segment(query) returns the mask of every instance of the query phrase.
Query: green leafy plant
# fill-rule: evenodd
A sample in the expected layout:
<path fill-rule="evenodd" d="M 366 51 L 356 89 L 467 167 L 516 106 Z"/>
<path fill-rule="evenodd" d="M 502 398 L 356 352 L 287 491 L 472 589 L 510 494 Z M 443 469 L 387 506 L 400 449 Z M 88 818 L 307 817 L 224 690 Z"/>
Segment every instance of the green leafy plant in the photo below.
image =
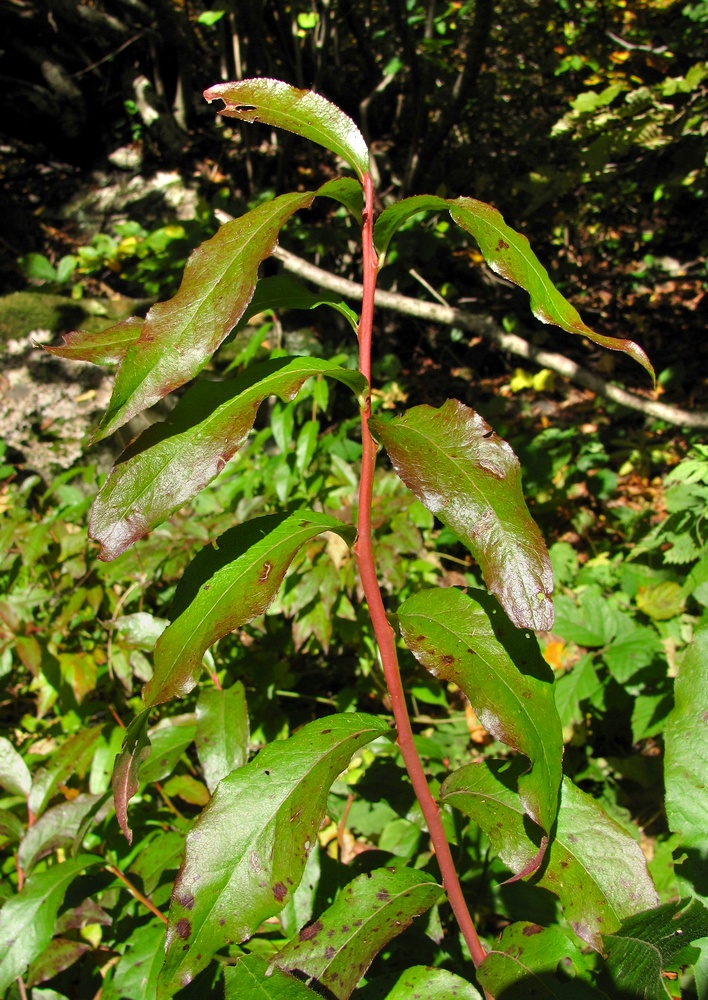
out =
<path fill-rule="evenodd" d="M 50 948 L 58 971 L 70 968 L 93 931 L 142 910 L 152 914 L 119 943 L 119 960 L 105 973 L 103 998 L 191 995 L 286 998 L 451 996 L 507 1000 L 540 990 L 557 997 L 672 996 L 672 977 L 702 955 L 690 943 L 708 934 L 708 913 L 699 899 L 661 904 L 644 855 L 615 804 L 595 799 L 563 770 L 563 731 L 596 693 L 591 683 L 569 695 L 574 710 L 562 713 L 553 674 L 534 633 L 554 630 L 552 559 L 523 499 L 519 459 L 478 413 L 454 399 L 437 408 L 419 405 L 391 418 L 373 411 L 371 361 L 376 279 L 398 229 L 422 212 L 445 213 L 476 241 L 490 268 L 528 291 L 536 317 L 634 358 L 654 375 L 642 348 L 592 331 L 555 287 L 527 243 L 491 206 L 470 198 L 412 197 L 385 209 L 375 221 L 368 149 L 352 120 L 322 97 L 269 79 L 212 86 L 205 97 L 224 101 L 222 115 L 284 128 L 325 146 L 354 171 L 313 191 L 282 195 L 227 223 L 191 255 L 176 296 L 98 335 L 74 332 L 54 354 L 119 366 L 110 406 L 94 437 L 100 441 L 170 392 L 195 379 L 166 419 L 143 432 L 114 464 L 93 505 L 89 530 L 110 567 L 151 545 L 157 563 L 137 558 L 136 587 L 159 565 L 167 618 L 123 611 L 128 599 L 105 593 L 125 660 L 121 680 L 130 692 L 134 676 L 147 681 L 112 771 L 112 803 L 97 767 L 93 796 L 51 806 L 55 794 L 101 745 L 104 763 L 116 740 L 96 724 L 72 732 L 34 775 L 9 739 L 0 744 L 0 783 L 27 808 L 28 830 L 6 809 L 5 835 L 18 840 L 18 887 L 0 913 L 0 986 L 19 990 L 52 977 L 36 965 Z M 329 650 L 333 608 L 363 650 L 360 672 L 383 703 L 381 713 L 356 711 L 356 696 L 335 712 L 315 713 L 291 735 L 268 729 L 267 711 L 259 721 L 259 752 L 249 760 L 249 711 L 241 681 L 225 686 L 211 650 L 242 629 L 264 623 L 277 605 L 300 615 L 293 628 L 294 649 Z M 363 304 L 358 321 L 344 303 L 312 293 L 285 278 L 258 279 L 260 262 L 273 253 L 281 227 L 318 197 L 335 198 L 362 224 Z M 359 342 L 358 370 L 328 358 L 274 354 L 260 361 L 250 346 L 235 356 L 247 366 L 232 378 L 198 378 L 228 335 L 251 315 L 306 303 L 334 307 L 351 322 Z M 671 767 L 666 776 L 672 844 L 694 858 L 706 849 L 699 816 L 706 804 L 695 748 L 703 718 L 692 709 L 684 684 L 705 685 L 702 629 L 685 656 L 688 672 L 670 716 Z M 565 574 L 568 640 L 601 651 L 609 671 L 626 679 L 652 659 L 657 643 L 618 608 L 607 625 L 600 592 L 574 580 L 566 549 L 551 553 Z M 476 560 L 487 591 L 470 572 L 464 588 L 439 588 L 425 559 L 409 581 L 395 575 L 400 552 L 415 552 L 434 517 Z M 414 732 L 398 659 L 408 671 L 423 668 L 408 684 L 410 697 L 432 706 L 450 691 L 467 700 L 492 743 L 490 752 L 469 760 L 467 721 L 433 737 Z M 186 553 L 168 570 L 160 524 L 217 488 L 232 492 L 229 504 L 181 575 Z M 520 919 L 517 899 L 499 941 L 482 941 L 476 928 L 488 882 L 491 873 L 526 891 L 537 920 Z M 323 446 L 316 412 L 328 383 L 344 386 L 360 409 L 360 441 Z M 246 445 L 258 412 L 271 399 L 272 434 L 281 453 L 268 480 L 229 464 Z M 344 851 L 346 822 L 379 838 L 370 863 L 328 868 L 327 842 Z M 442 943 L 450 942 L 432 963 L 410 966 L 395 946 L 402 931 Z M 389 472 L 375 473 L 378 444 L 382 444 L 409 498 Z M 193 713 L 173 714 L 174 699 L 192 697 L 207 670 Z M 152 829 L 140 818 L 155 789 L 162 802 Z M 678 805 L 687 782 L 700 805 L 687 812 Z M 193 823 L 173 804 L 176 796 L 201 812 Z M 310 420 L 296 422 L 295 406 L 311 396 Z M 398 956 L 387 978 L 376 963 L 378 954 Z M 357 587 L 367 607 L 369 625 L 353 604 Z M 58 847 L 71 849 L 72 860 L 45 860 Z M 129 904 L 116 902 L 121 884 L 131 891 Z M 155 706 L 164 706 L 159 723 L 149 725 Z M 60 937 L 81 926 L 85 938 Z M 616 636 L 631 648 L 613 651 Z M 698 896 L 687 873 L 687 895 Z"/>

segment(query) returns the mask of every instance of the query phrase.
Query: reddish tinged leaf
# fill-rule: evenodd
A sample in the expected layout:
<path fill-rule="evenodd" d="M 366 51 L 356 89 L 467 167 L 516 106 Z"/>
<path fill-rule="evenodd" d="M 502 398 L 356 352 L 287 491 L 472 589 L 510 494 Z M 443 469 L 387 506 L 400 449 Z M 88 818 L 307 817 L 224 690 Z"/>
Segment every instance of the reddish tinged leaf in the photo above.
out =
<path fill-rule="evenodd" d="M 228 944 L 239 944 L 254 934 L 263 921 L 280 912 L 295 892 L 325 813 L 329 787 L 359 749 L 376 738 L 392 734 L 386 723 L 372 716 L 346 712 L 306 724 L 287 740 L 278 740 L 265 747 L 251 763 L 230 773 L 221 781 L 210 801 L 188 835 L 184 861 L 175 883 L 170 906 L 165 965 L 160 977 L 158 997 L 171 997 L 176 990 L 189 984 L 215 953 Z"/>
<path fill-rule="evenodd" d="M 532 884 L 549 890 L 559 897 L 566 918 L 577 935 L 602 953 L 602 936 L 616 931 L 625 918 L 657 905 L 658 897 L 646 867 L 646 860 L 638 843 L 607 815 L 601 804 L 564 777 L 556 830 L 546 852 L 540 875 L 534 876 Z M 516 791 L 517 781 L 524 764 L 519 761 L 505 762 L 484 760 L 461 768 L 447 778 L 441 790 L 441 798 L 473 819 L 489 837 L 494 851 L 513 872 L 521 874 L 538 853 L 542 832 L 528 820 Z"/>
<path fill-rule="evenodd" d="M 535 636 L 520 632 L 506 622 L 496 602 L 486 594 L 474 590 L 474 597 L 451 588 L 421 591 L 405 601 L 398 610 L 399 623 L 406 644 L 420 662 L 436 677 L 457 684 L 464 692 L 483 726 L 498 739 L 529 758 L 532 766 L 519 779 L 519 795 L 528 814 L 550 835 L 557 816 L 562 775 L 563 736 L 554 696 L 553 672 L 541 656 Z M 534 859 L 536 869 L 542 861 L 542 853 Z"/>
<path fill-rule="evenodd" d="M 187 391 L 166 421 L 151 426 L 125 451 L 105 482 L 93 505 L 89 527 L 90 535 L 102 544 L 100 559 L 113 560 L 131 544 L 189 501 L 218 474 L 247 438 L 261 402 L 273 393 L 286 401 L 295 397 L 308 377 L 319 375 L 328 376 L 344 383 L 360 396 L 365 394 L 367 383 L 361 374 L 321 359 L 298 357 L 277 359 L 252 366 L 234 380 L 217 383 L 200 381 Z"/>
<path fill-rule="evenodd" d="M 259 264 L 274 251 L 280 229 L 297 210 L 308 207 L 316 195 L 308 192 L 283 195 L 222 226 L 216 234 L 193 252 L 188 260 L 180 288 L 174 297 L 151 308 L 144 321 L 139 340 L 127 349 L 117 377 L 110 405 L 93 440 L 101 440 L 141 411 L 196 376 L 242 315 L 254 292 Z"/>
<path fill-rule="evenodd" d="M 114 365 L 122 361 L 129 347 L 138 341 L 142 331 L 144 320 L 140 317 L 130 317 L 100 332 L 91 332 L 80 330 L 63 334 L 64 345 L 56 347 L 44 347 L 48 353 L 70 360 L 77 360 L 106 365 Z"/>
<path fill-rule="evenodd" d="M 569 332 L 583 336 L 604 347 L 625 353 L 642 365 L 655 383 L 654 370 L 644 350 L 631 340 L 609 337 L 598 334 L 585 324 L 576 310 L 557 289 L 531 249 L 528 239 L 508 226 L 499 212 L 487 203 L 464 197 L 447 201 L 452 219 L 475 238 L 489 266 L 502 277 L 524 288 L 530 295 L 530 306 L 535 317 L 542 322 L 558 326 Z"/>
<path fill-rule="evenodd" d="M 216 541 L 215 547 L 207 546 L 195 557 L 179 583 L 171 610 L 172 622 L 157 642 L 154 658 L 154 676 L 145 686 L 143 693 L 145 705 L 154 705 L 188 693 L 199 680 L 204 651 L 220 638 L 264 612 L 275 598 L 292 559 L 303 544 L 323 531 L 332 530 L 353 542 L 354 529 L 327 515 L 302 509 L 290 515 L 280 514 L 269 515 L 248 521 L 229 530 Z"/>
<path fill-rule="evenodd" d="M 130 845 L 132 842 L 132 832 L 128 824 L 127 811 L 128 803 L 138 790 L 140 765 L 151 755 L 151 745 L 147 732 L 149 709 L 145 709 L 138 715 L 127 729 L 122 748 L 116 759 L 112 779 L 112 787 L 117 818 L 122 831 Z"/>
<path fill-rule="evenodd" d="M 250 122 L 261 122 L 288 130 L 311 140 L 330 150 L 343 159 L 354 169 L 362 181 L 369 168 L 369 153 L 364 139 L 356 125 L 343 111 L 320 95 L 311 91 L 299 89 L 281 81 L 268 78 L 258 78 L 215 85 L 204 91 L 204 98 L 210 102 L 220 98 L 226 105 L 218 114 Z"/>
<path fill-rule="evenodd" d="M 514 624 L 521 628 L 551 630 L 553 623 L 553 607 L 551 599 L 553 584 L 552 568 L 545 544 L 527 509 L 522 492 L 520 464 L 509 445 L 496 435 L 480 415 L 457 400 L 448 400 L 439 410 L 426 405 L 412 408 L 401 417 L 388 422 L 376 418 L 371 421 L 372 432 L 382 441 L 398 475 L 420 501 L 460 538 L 477 559 L 488 587 L 495 595 Z"/>
<path fill-rule="evenodd" d="M 325 987 L 339 1000 L 347 1000 L 381 948 L 411 924 L 414 918 L 419 916 L 441 899 L 443 890 L 431 875 L 414 869 L 393 867 L 378 869 L 355 878 L 344 888 L 335 901 L 314 923 L 302 929 L 296 938 L 283 948 L 272 961 L 272 965 Z"/>
<path fill-rule="evenodd" d="M 89 950 L 90 945 L 85 942 L 61 938 L 53 938 L 43 952 L 31 965 L 27 975 L 27 985 L 31 987 L 53 978 L 70 967 Z"/>

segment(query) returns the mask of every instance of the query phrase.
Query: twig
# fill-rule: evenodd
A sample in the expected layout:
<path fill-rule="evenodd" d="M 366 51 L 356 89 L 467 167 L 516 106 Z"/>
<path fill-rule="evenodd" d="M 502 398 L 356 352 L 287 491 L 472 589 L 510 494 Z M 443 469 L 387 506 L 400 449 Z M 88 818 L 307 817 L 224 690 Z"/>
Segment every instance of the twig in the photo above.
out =
<path fill-rule="evenodd" d="M 377 305 L 403 314 L 462 329 L 495 343 L 500 348 L 549 369 L 605 398 L 631 409 L 665 421 L 676 426 L 688 428 L 708 428 L 708 415 L 705 411 L 691 412 L 644 397 L 609 383 L 580 365 L 563 355 L 538 348 L 521 337 L 503 331 L 490 316 L 477 315 L 452 307 L 410 298 L 401 294 L 377 290 L 375 300 Z M 327 289 L 335 291 L 347 299 L 362 300 L 362 286 L 347 279 L 332 275 L 278 246 L 273 253 L 288 271 Z"/>
<path fill-rule="evenodd" d="M 157 908 L 151 900 L 140 892 L 124 874 L 115 865 L 109 864 L 105 868 L 112 873 L 124 883 L 132 895 L 164 923 L 167 924 L 168 920 Z"/>

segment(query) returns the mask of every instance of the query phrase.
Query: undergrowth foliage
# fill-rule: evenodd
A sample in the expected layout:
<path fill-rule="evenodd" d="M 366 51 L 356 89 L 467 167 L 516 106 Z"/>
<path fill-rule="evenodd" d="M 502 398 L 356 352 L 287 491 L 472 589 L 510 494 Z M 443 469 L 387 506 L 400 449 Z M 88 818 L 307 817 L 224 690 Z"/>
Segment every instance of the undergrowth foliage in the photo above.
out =
<path fill-rule="evenodd" d="M 698 628 L 692 646 L 686 601 L 705 603 L 708 570 L 699 521 L 667 493 L 673 519 L 649 533 L 636 555 L 660 550 L 666 539 L 689 537 L 692 548 L 674 562 L 695 565 L 683 586 L 669 572 L 598 559 L 581 568 L 563 541 L 549 551 L 523 500 L 520 460 L 479 414 L 456 399 L 394 415 L 372 407 L 371 347 L 376 279 L 398 230 L 423 213 L 445 213 L 475 240 L 491 269 L 527 290 L 535 317 L 632 357 L 654 374 L 640 346 L 593 332 L 555 287 L 527 243 L 491 206 L 470 198 L 412 197 L 386 208 L 375 221 L 368 148 L 354 123 L 326 99 L 276 81 L 260 79 L 213 86 L 204 95 L 226 116 L 288 129 L 333 151 L 352 172 L 313 191 L 281 195 L 226 223 L 191 255 L 175 297 L 99 334 L 71 333 L 55 355 L 118 366 L 113 397 L 93 440 L 101 440 L 192 379 L 165 421 L 149 426 L 120 456 L 93 503 L 89 526 L 105 565 L 92 572 L 79 523 L 87 504 L 72 494 L 59 506 L 68 573 L 82 596 L 62 606 L 53 647 L 41 650 L 26 625 L 37 596 L 15 601 L 11 650 L 33 674 L 45 713 L 56 698 L 73 703 L 73 723 L 36 774 L 10 740 L 0 741 L 0 783 L 11 796 L 0 813 L 3 837 L 16 843 L 16 885 L 0 911 L 0 989 L 41 998 L 93 947 L 101 970 L 102 998 L 235 997 L 437 998 L 592 997 L 678 997 L 680 971 L 704 959 L 691 942 L 708 935 L 708 916 L 691 873 L 705 853 L 705 757 L 706 631 Z M 667 824 L 650 875 L 638 832 L 617 796 L 588 794 L 601 780 L 599 756 L 582 758 L 589 718 L 602 722 L 614 709 L 612 684 L 634 701 L 632 736 L 647 741 L 665 726 Z M 258 278 L 287 221 L 323 196 L 338 201 L 362 228 L 363 303 L 360 317 L 333 295 L 312 292 L 290 277 Z M 224 342 L 255 316 L 323 305 L 338 311 L 358 340 L 359 362 L 276 351 L 257 361 L 262 328 L 234 355 L 225 378 L 198 377 Z M 274 692 L 287 695 L 310 658 L 325 664 L 333 646 L 353 677 L 333 698 L 315 694 L 306 722 L 290 734 L 274 710 Z M 82 705 L 102 673 L 131 692 L 134 678 L 144 682 L 141 706 L 129 726 L 82 725 Z M 450 543 L 472 554 L 480 572 L 442 583 L 434 517 Z M 705 453 L 699 450 L 672 487 L 705 508 Z M 360 414 L 325 435 L 319 421 L 337 384 Z M 427 736 L 419 706 L 447 705 L 447 692 L 468 708 Z M 162 526 L 188 505 L 203 517 L 176 540 Z M 671 678 L 656 663 L 666 648 L 683 653 L 671 708 Z M 108 927 L 127 926 L 111 961 L 100 962 L 100 941 Z M 111 630 L 107 657 L 98 652 L 93 629 L 101 607 Z M 279 614 L 295 619 L 287 657 L 278 650 Z M 265 450 L 259 473 L 247 459 L 272 439 L 280 449 L 271 471 Z M 124 607 L 157 583 L 153 614 Z M 487 752 L 467 751 L 471 714 L 477 718 Z M 61 649 L 65 627 L 84 629 L 75 649 Z M 415 716 L 410 718 L 398 658 L 406 669 Z M 686 861 L 679 893 L 670 852 Z M 135 582 L 118 598 L 113 584 L 130 572 Z M 67 783 L 89 772 L 89 789 L 79 793 Z M 375 468 L 380 445 L 395 471 Z M 373 712 L 356 711 L 365 689 Z M 253 426 L 267 407 L 272 426 Z M 265 642 L 249 659 L 249 648 L 259 634 Z M 561 590 L 553 610 L 554 571 Z"/>

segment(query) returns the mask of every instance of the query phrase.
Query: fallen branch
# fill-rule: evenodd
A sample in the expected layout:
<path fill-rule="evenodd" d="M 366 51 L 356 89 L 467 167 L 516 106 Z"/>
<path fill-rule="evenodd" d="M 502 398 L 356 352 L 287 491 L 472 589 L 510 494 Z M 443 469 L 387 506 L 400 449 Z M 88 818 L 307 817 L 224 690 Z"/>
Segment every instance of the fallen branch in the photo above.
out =
<path fill-rule="evenodd" d="M 375 300 L 377 305 L 407 315 L 445 325 L 458 327 L 494 343 L 503 350 L 538 364 L 603 397 L 626 407 L 684 428 L 708 428 L 708 412 L 688 412 L 677 407 L 644 397 L 609 383 L 563 355 L 538 348 L 519 336 L 504 332 L 490 316 L 477 315 L 451 307 L 407 297 L 400 294 L 377 290 Z M 277 246 L 274 255 L 288 271 L 321 287 L 335 292 L 349 299 L 362 300 L 362 286 L 349 280 L 333 275 Z"/>

